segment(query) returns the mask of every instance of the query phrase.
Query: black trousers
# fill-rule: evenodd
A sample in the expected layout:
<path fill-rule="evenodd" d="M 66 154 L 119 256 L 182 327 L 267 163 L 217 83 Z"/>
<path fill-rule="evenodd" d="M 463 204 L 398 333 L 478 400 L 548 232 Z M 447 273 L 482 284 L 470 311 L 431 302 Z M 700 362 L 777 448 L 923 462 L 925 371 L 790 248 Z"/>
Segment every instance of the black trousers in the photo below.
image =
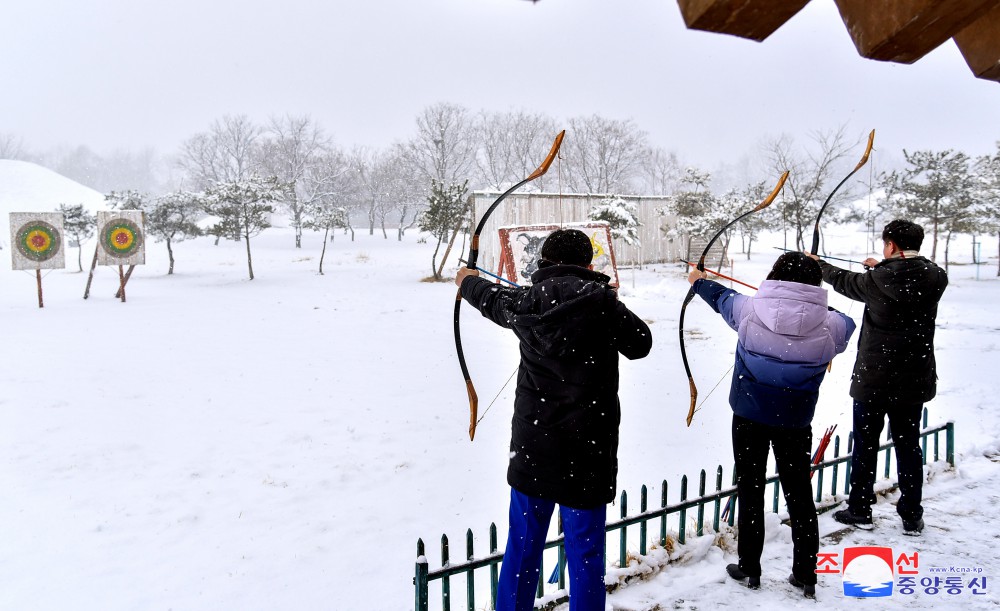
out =
<path fill-rule="evenodd" d="M 922 518 L 923 457 L 919 444 L 920 422 L 923 404 L 888 404 L 855 401 L 853 411 L 854 442 L 852 455 L 851 488 L 848 505 L 853 514 L 869 518 L 872 512 L 871 507 L 877 500 L 873 491 L 876 475 L 879 442 L 887 415 L 895 449 L 898 483 L 901 496 L 897 504 L 897 512 L 903 520 L 914 521 Z"/>
<path fill-rule="evenodd" d="M 769 448 L 773 447 L 778 474 L 791 524 L 793 543 L 792 573 L 802 583 L 815 584 L 817 580 L 815 572 L 819 543 L 817 517 L 810 478 L 812 436 L 811 427 L 799 428 L 784 428 L 765 425 L 734 415 L 733 422 L 733 445 L 736 469 L 739 510 L 737 523 L 739 566 L 746 575 L 758 577 L 762 574 L 760 562 L 764 540 L 764 505 L 765 485 Z"/>

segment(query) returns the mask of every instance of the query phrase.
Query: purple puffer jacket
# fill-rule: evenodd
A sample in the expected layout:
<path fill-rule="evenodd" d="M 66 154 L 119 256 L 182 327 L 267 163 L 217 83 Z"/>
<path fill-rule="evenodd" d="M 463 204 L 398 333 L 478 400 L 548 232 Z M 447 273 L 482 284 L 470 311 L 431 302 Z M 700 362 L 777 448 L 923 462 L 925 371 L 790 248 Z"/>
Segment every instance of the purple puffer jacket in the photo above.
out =
<path fill-rule="evenodd" d="M 697 280 L 694 286 L 697 293 L 717 311 L 739 335 L 736 360 L 730 395 L 730 404 L 737 415 L 757 422 L 774 426 L 797 428 L 807 426 L 811 423 L 826 367 L 835 355 L 844 351 L 856 326 L 851 318 L 827 307 L 827 292 L 824 288 L 793 282 L 765 280 L 754 297 L 745 296 L 710 280 Z"/>

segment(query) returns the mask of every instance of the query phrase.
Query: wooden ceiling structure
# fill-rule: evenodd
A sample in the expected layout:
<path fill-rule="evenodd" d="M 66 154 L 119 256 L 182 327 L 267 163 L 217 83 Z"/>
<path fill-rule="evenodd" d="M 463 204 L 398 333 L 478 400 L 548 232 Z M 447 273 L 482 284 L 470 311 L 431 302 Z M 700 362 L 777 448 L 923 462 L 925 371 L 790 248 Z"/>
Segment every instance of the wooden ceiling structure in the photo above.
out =
<path fill-rule="evenodd" d="M 954 40 L 973 74 L 978 78 L 1000 82 L 1000 0 L 834 0 L 844 23 L 860 55 L 869 59 L 911 64 L 950 39 Z M 801 10 L 810 0 L 677 0 L 687 28 L 731 35 L 758 41 L 764 40 Z"/>

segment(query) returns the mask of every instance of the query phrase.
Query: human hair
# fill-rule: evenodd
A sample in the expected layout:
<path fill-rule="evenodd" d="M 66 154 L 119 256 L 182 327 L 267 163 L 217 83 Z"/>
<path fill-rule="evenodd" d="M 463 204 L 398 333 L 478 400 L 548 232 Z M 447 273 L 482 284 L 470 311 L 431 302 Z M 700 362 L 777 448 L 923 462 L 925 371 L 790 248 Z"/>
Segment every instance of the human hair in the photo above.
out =
<path fill-rule="evenodd" d="M 801 252 L 788 252 L 781 255 L 775 262 L 766 279 L 773 280 L 795 282 L 816 286 L 820 286 L 822 282 L 822 273 L 819 263 Z"/>
<path fill-rule="evenodd" d="M 575 229 L 560 229 L 551 233 L 544 241 L 541 248 L 541 260 L 553 264 L 568 264 L 586 267 L 591 264 L 593 257 L 593 246 L 589 238 L 582 231 Z"/>
<path fill-rule="evenodd" d="M 884 228 L 882 234 L 883 243 L 891 241 L 901 250 L 918 250 L 922 244 L 924 233 L 923 228 L 918 224 L 907 220 L 897 219 L 888 223 Z"/>

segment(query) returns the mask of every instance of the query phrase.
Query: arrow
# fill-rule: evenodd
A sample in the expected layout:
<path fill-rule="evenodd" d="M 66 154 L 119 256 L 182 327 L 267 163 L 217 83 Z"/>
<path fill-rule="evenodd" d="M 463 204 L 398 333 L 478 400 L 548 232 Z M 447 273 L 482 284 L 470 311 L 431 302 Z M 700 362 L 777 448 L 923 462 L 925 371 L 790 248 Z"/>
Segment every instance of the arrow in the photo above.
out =
<path fill-rule="evenodd" d="M 474 269 L 480 272 L 492 277 L 496 279 L 507 283 L 515 287 L 520 288 L 520 285 L 503 277 L 488 271 L 475 265 Z M 460 257 L 459 262 L 463 264 L 467 264 L 468 262 Z"/>
<path fill-rule="evenodd" d="M 737 283 L 752 289 L 754 290 L 758 290 L 758 287 L 753 286 L 749 284 L 723 274 L 711 269 L 705 268 L 703 271 L 710 273 L 717 276 Z M 692 267 L 697 267 L 697 264 L 684 260 L 680 260 L 684 263 Z"/>

